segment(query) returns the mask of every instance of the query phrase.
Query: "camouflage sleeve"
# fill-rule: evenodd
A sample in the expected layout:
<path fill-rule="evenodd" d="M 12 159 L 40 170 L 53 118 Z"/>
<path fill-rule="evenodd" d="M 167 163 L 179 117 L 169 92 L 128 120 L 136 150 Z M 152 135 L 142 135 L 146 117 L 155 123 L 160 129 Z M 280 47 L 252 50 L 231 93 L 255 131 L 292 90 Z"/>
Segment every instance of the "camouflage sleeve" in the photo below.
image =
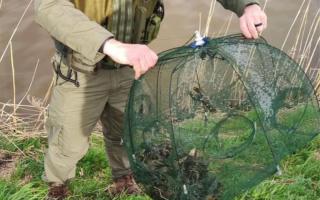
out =
<path fill-rule="evenodd" d="M 105 55 L 99 52 L 100 48 L 106 39 L 114 36 L 108 31 L 97 23 L 91 20 L 83 13 L 79 10 L 75 8 L 73 4 L 68 0 L 35 0 L 35 21 L 51 34 L 52 37 L 64 44 L 73 50 L 79 53 L 89 60 L 90 62 L 95 63 L 99 62 Z"/>
<path fill-rule="evenodd" d="M 236 13 L 239 17 L 242 16 L 243 13 L 246 6 L 252 4 L 258 4 L 259 6 L 259 1 L 257 0 L 218 0 L 223 6 L 224 8 L 232 11 Z"/>

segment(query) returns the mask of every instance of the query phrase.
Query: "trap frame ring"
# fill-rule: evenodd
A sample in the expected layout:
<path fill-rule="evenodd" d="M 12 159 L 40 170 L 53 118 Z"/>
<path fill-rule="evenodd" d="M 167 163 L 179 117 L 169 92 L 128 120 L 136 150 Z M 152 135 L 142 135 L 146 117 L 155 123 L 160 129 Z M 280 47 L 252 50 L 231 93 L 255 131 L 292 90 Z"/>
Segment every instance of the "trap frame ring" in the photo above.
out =
<path fill-rule="evenodd" d="M 243 115 L 234 113 L 229 115 L 221 120 L 211 129 L 210 133 L 206 139 L 203 143 L 202 147 L 202 151 L 205 152 L 206 146 L 209 140 L 213 137 L 217 140 L 219 139 L 219 131 L 223 126 L 229 120 L 234 117 L 238 117 L 244 119 L 245 121 L 249 126 L 249 130 L 251 130 L 251 131 L 248 135 L 246 140 L 238 145 L 234 147 L 232 147 L 226 150 L 222 154 L 218 155 L 211 155 L 210 157 L 214 159 L 222 159 L 231 158 L 242 152 L 248 146 L 253 142 L 256 132 L 256 127 L 255 122 L 254 122 L 247 117 Z"/>

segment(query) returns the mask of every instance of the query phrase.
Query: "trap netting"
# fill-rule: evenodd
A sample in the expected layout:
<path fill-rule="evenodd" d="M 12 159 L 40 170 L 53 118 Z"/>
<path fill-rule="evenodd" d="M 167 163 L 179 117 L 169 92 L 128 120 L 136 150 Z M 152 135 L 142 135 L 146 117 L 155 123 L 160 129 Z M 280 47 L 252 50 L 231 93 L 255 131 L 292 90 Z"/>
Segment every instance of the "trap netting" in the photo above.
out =
<path fill-rule="evenodd" d="M 303 147 L 319 133 L 319 112 L 318 103 L 310 81 L 301 68 L 283 52 L 267 44 L 263 39 L 257 40 L 246 40 L 239 36 L 235 35 L 210 40 L 202 47 L 183 46 L 160 54 L 158 65 L 139 80 L 134 82 L 131 92 L 127 110 L 125 140 L 131 164 L 137 180 L 144 185 L 146 193 L 155 199 L 179 199 L 183 200 L 214 199 L 230 199 L 247 189 L 255 185 L 276 172 L 281 173 L 279 165 L 280 160 L 286 156 L 295 152 Z"/>

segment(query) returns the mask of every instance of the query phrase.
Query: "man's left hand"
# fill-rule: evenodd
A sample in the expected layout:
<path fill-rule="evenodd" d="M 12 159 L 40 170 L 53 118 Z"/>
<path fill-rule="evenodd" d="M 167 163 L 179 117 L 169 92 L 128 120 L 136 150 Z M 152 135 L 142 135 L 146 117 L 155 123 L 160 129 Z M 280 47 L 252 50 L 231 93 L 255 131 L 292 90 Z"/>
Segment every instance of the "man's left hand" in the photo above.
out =
<path fill-rule="evenodd" d="M 259 5 L 253 4 L 255 5 L 250 5 L 245 8 L 244 13 L 240 18 L 240 28 L 245 37 L 249 39 L 256 39 L 258 38 L 260 33 L 267 27 L 267 17 L 265 13 L 261 8 Z"/>

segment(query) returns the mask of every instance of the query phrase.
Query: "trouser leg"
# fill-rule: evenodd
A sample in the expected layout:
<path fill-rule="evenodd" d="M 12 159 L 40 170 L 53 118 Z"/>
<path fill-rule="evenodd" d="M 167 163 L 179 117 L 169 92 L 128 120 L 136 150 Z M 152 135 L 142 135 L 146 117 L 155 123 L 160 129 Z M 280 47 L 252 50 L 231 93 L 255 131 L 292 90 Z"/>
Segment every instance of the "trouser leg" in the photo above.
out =
<path fill-rule="evenodd" d="M 109 120 L 104 121 L 104 137 L 110 168 L 111 166 L 113 180 L 114 179 L 121 177 L 130 173 L 130 167 L 127 154 L 124 146 L 122 138 L 123 122 L 123 112 L 120 111 L 108 105 L 105 110 L 103 116 Z"/>
<path fill-rule="evenodd" d="M 101 117 L 101 121 L 103 126 L 103 130 L 106 148 L 110 166 L 112 171 L 113 180 L 127 174 L 131 173 L 130 166 L 127 153 L 122 139 L 124 126 L 124 115 L 125 107 L 127 102 L 128 96 L 133 79 L 133 72 L 131 68 L 123 68 L 114 71 L 114 76 L 117 76 L 117 87 L 111 92 L 109 97 L 108 102 Z"/>
<path fill-rule="evenodd" d="M 78 74 L 78 78 L 80 83 L 79 89 L 69 82 L 65 82 L 60 79 L 55 87 L 54 87 L 48 111 L 48 118 L 45 125 L 48 133 L 48 148 L 45 157 L 44 166 L 45 164 L 45 174 L 44 178 L 47 182 L 62 183 L 74 177 L 77 162 L 84 156 L 88 149 L 89 145 L 89 137 L 92 130 L 98 121 L 108 99 L 108 85 L 107 83 L 110 78 L 104 71 L 95 75 Z"/>

